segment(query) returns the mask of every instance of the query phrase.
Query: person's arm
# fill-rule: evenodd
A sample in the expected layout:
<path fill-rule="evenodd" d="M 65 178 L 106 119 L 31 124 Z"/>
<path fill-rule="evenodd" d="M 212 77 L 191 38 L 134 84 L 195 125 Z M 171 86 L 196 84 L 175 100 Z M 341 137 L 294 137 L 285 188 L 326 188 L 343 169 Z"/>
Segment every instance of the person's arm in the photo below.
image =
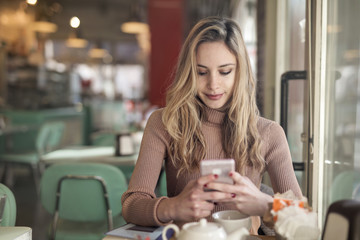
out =
<path fill-rule="evenodd" d="M 273 188 L 275 193 L 279 192 L 282 193 L 290 189 L 294 192 L 297 197 L 301 197 L 302 195 L 293 170 L 291 156 L 285 134 L 281 126 L 274 122 L 265 122 L 261 127 L 260 132 L 263 138 L 264 157 L 266 164 L 266 168 L 270 176 Z M 273 198 L 269 195 L 260 191 L 248 177 L 242 176 L 236 172 L 231 173 L 235 185 L 228 185 L 216 183 L 210 183 L 208 187 L 224 192 L 233 193 L 232 199 L 224 199 L 220 202 L 233 202 L 240 211 L 249 215 L 256 216 L 263 216 L 268 209 L 268 203 L 272 202 Z"/>
<path fill-rule="evenodd" d="M 209 188 L 217 190 L 224 193 L 230 193 L 229 197 L 218 200 L 218 202 L 231 203 L 235 204 L 236 208 L 243 213 L 252 216 L 263 216 L 268 208 L 268 204 L 272 201 L 273 197 L 260 191 L 260 189 L 247 177 L 242 175 L 235 171 L 229 172 L 234 182 L 234 185 L 221 183 L 212 182 L 208 184 Z"/>
<path fill-rule="evenodd" d="M 128 189 L 122 196 L 122 213 L 125 220 L 135 224 L 147 226 L 155 226 L 164 224 L 157 219 L 157 208 L 161 200 L 167 197 L 157 198 L 154 191 L 159 177 L 166 151 L 166 145 L 168 141 L 161 119 L 161 109 L 153 113 L 149 119 L 145 128 L 138 159 L 133 173 L 132 174 Z"/>
<path fill-rule="evenodd" d="M 267 164 L 266 169 L 270 177 L 272 186 L 274 193 L 283 193 L 291 189 L 298 198 L 302 197 L 302 193 L 296 178 L 292 164 L 292 160 L 287 140 L 284 131 L 280 125 L 274 122 L 268 127 L 266 145 L 267 143 L 267 148 L 265 156 L 265 160 Z"/>

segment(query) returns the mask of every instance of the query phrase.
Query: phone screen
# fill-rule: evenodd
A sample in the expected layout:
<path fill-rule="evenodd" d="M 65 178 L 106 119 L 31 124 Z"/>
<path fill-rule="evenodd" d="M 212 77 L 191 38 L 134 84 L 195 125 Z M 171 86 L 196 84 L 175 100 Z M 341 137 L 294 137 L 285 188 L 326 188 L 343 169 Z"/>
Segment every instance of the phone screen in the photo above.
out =
<path fill-rule="evenodd" d="M 201 175 L 217 174 L 219 176 L 217 180 L 215 181 L 223 183 L 233 184 L 233 179 L 229 176 L 229 172 L 235 170 L 235 163 L 234 159 L 211 159 L 209 160 L 202 160 L 200 164 Z"/>

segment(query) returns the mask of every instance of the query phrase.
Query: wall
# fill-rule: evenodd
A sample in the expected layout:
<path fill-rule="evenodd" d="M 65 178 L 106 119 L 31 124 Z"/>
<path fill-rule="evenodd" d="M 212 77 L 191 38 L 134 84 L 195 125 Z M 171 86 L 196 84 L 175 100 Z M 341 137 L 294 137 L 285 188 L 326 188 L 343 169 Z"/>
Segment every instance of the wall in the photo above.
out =
<path fill-rule="evenodd" d="M 276 116 L 276 111 L 275 109 L 281 106 L 276 106 L 275 95 L 276 81 L 280 81 L 280 77 L 278 79 L 275 72 L 276 64 L 275 58 L 280 57 L 276 55 L 276 35 L 277 31 L 276 26 L 277 2 L 267 1 L 265 9 L 265 20 L 266 24 L 265 33 L 265 37 L 264 70 L 263 68 L 264 74 L 264 109 L 263 116 L 278 121 L 279 117 L 280 116 Z"/>
<path fill-rule="evenodd" d="M 166 1 L 154 0 L 149 0 L 148 14 L 151 34 L 151 50 L 149 76 L 149 100 L 152 105 L 165 106 L 165 96 L 166 90 L 172 80 L 171 75 L 173 73 L 177 60 L 177 58 L 181 48 L 183 36 L 183 22 L 184 0 L 170 0 Z"/>

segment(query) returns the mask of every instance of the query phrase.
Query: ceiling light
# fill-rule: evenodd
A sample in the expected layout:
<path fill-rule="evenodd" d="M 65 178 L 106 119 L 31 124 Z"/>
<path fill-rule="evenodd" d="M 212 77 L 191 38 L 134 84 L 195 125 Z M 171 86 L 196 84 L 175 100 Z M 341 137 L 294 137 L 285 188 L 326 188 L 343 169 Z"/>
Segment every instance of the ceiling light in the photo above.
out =
<path fill-rule="evenodd" d="M 89 53 L 89 57 L 94 58 L 101 58 L 105 57 L 108 53 L 106 49 L 98 48 L 94 48 L 90 49 Z"/>
<path fill-rule="evenodd" d="M 67 47 L 72 48 L 85 48 L 87 46 L 88 42 L 86 39 L 76 38 L 68 38 L 65 43 Z"/>
<path fill-rule="evenodd" d="M 31 26 L 32 30 L 43 33 L 52 33 L 57 31 L 57 25 L 53 23 L 46 21 L 35 21 Z"/>
<path fill-rule="evenodd" d="M 73 28 L 78 28 L 80 25 L 80 19 L 77 17 L 75 16 L 71 18 L 70 22 L 70 26 Z"/>
<path fill-rule="evenodd" d="M 27 0 L 26 2 L 30 5 L 36 5 L 37 1 L 38 0 Z"/>
<path fill-rule="evenodd" d="M 57 31 L 57 24 L 53 23 L 50 21 L 53 14 L 58 13 L 59 10 L 60 12 L 60 7 L 56 4 L 55 3 L 50 6 L 49 7 L 46 1 L 42 1 L 38 2 L 36 0 L 35 15 L 35 22 L 31 24 L 32 31 L 33 30 L 42 33 L 52 33 Z M 29 2 L 35 2 L 33 1 L 27 0 L 29 4 Z"/>
<path fill-rule="evenodd" d="M 70 33 L 69 37 L 66 41 L 65 43 L 67 47 L 72 48 L 85 48 L 87 46 L 88 42 L 87 40 L 80 37 L 78 36 L 80 35 L 78 31 L 80 29 L 74 29 L 74 31 Z"/>
<path fill-rule="evenodd" d="M 142 22 L 134 21 L 130 21 L 122 24 L 121 29 L 123 32 L 133 34 L 147 33 L 149 31 L 149 27 L 148 24 Z"/>
<path fill-rule="evenodd" d="M 96 60 L 103 60 L 107 58 L 111 57 L 108 51 L 104 45 L 104 43 L 100 41 L 96 41 L 90 49 L 88 53 L 88 55 L 91 59 Z"/>
<path fill-rule="evenodd" d="M 143 15 L 143 9 L 145 9 L 145 6 L 139 1 L 135 2 L 131 5 L 130 14 L 128 21 L 127 21 L 121 25 L 121 30 L 126 33 L 135 34 L 147 33 L 149 32 L 149 28 L 148 24 L 144 22 L 145 17 Z"/>

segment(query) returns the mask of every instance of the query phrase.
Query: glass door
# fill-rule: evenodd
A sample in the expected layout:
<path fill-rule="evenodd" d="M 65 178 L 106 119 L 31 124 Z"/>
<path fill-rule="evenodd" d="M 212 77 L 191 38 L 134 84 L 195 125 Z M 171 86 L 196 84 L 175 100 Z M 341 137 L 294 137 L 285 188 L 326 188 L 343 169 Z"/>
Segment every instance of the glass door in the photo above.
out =
<path fill-rule="evenodd" d="M 310 204 L 318 214 L 319 220 L 319 227 L 323 225 L 327 209 L 334 201 L 351 198 L 360 199 L 360 46 L 360 29 L 358 25 L 360 21 L 360 0 L 320 0 L 316 1 L 306 0 L 278 0 L 278 17 L 277 29 L 277 58 L 277 78 L 282 79 L 281 96 L 278 106 L 282 106 L 280 119 L 287 136 L 296 174 L 304 195 L 308 197 Z"/>
<path fill-rule="evenodd" d="M 359 59 L 360 45 L 360 30 L 359 26 L 360 20 L 360 0 L 323 0 L 316 3 L 316 17 L 313 23 L 316 27 L 315 46 L 312 54 L 314 58 L 313 90 L 314 110 L 313 114 L 314 138 L 314 151 L 313 160 L 314 164 L 313 189 L 314 208 L 319 212 L 319 224 L 323 225 L 326 212 L 330 204 L 341 199 L 360 199 L 360 63 Z"/>

